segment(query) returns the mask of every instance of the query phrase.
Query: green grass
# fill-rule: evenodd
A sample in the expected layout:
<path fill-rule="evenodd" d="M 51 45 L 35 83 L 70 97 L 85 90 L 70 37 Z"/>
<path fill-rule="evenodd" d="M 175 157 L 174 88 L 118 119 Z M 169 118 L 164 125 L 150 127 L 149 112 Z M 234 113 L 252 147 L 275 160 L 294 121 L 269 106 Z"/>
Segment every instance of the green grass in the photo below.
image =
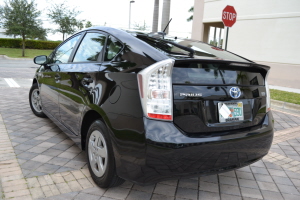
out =
<path fill-rule="evenodd" d="M 47 55 L 47 56 L 54 50 L 49 50 L 31 49 L 25 49 L 25 57 L 22 57 L 22 49 L 10 48 L 0 48 L 0 55 L 5 55 L 12 58 L 34 58 L 35 56 L 42 55 Z"/>
<path fill-rule="evenodd" d="M 270 88 L 270 93 L 271 99 L 287 102 L 289 103 L 300 104 L 300 94 L 296 93 L 288 92 L 279 90 L 271 89 Z"/>

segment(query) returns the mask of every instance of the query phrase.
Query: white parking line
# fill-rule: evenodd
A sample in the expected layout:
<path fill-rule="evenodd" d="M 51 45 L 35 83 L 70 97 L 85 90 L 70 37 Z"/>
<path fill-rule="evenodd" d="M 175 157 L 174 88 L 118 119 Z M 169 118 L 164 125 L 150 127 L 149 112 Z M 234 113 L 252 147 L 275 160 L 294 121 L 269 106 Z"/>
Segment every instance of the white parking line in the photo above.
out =
<path fill-rule="evenodd" d="M 4 78 L 4 79 L 9 86 L 12 87 L 21 87 L 11 78 Z"/>

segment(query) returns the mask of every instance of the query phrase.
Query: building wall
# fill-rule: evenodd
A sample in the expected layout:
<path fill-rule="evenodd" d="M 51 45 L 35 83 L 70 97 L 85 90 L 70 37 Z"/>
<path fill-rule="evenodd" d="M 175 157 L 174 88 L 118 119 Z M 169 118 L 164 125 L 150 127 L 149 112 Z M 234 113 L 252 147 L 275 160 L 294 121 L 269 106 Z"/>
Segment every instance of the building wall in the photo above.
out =
<path fill-rule="evenodd" d="M 284 63 L 295 64 L 300 64 L 300 42 L 299 38 L 300 30 L 300 0 L 235 0 L 205 0 L 204 10 L 203 23 L 221 22 L 222 10 L 228 5 L 234 6 L 237 13 L 237 20 L 233 27 L 229 29 L 229 35 L 227 49 L 252 60 L 258 61 Z"/>

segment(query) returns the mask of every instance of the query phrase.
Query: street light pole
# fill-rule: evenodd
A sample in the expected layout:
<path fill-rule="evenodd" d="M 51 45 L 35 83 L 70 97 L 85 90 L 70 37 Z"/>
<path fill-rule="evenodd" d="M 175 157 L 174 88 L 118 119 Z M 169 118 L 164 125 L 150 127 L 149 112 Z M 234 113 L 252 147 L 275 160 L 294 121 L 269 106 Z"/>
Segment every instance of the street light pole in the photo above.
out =
<path fill-rule="evenodd" d="M 131 3 L 132 3 L 136 2 L 132 0 L 131 2 L 130 0 L 129 9 L 129 28 L 130 30 L 131 20 Z"/>

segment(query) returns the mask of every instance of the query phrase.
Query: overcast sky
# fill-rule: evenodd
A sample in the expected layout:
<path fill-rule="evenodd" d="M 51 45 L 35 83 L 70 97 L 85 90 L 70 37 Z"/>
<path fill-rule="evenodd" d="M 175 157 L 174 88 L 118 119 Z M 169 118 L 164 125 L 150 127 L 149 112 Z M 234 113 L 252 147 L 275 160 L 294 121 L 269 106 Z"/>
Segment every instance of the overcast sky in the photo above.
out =
<path fill-rule="evenodd" d="M 70 8 L 76 7 L 76 9 L 83 12 L 78 17 L 78 19 L 85 19 L 91 21 L 93 25 L 104 25 L 119 28 L 128 28 L 129 16 L 129 5 L 130 0 L 67 0 L 67 5 L 70 5 Z M 169 34 L 184 37 L 190 37 L 192 26 L 192 22 L 187 22 L 186 19 L 192 14 L 187 11 L 194 4 L 194 0 L 171 0 L 171 10 L 170 17 L 173 18 L 169 28 Z M 145 20 L 147 26 L 149 26 L 149 30 L 151 30 L 153 14 L 154 0 L 135 0 L 131 7 L 131 28 L 136 23 L 142 25 Z M 49 20 L 46 14 L 49 7 L 54 3 L 61 3 L 65 0 L 35 0 L 38 7 L 42 12 L 42 17 L 44 28 L 56 28 Z M 53 40 L 62 40 L 62 34 L 48 34 L 48 39 Z M 163 0 L 160 0 L 159 25 L 159 30 L 161 29 L 160 24 L 163 4 Z M 0 0 L 0 4 L 3 4 L 4 0 Z"/>

